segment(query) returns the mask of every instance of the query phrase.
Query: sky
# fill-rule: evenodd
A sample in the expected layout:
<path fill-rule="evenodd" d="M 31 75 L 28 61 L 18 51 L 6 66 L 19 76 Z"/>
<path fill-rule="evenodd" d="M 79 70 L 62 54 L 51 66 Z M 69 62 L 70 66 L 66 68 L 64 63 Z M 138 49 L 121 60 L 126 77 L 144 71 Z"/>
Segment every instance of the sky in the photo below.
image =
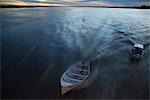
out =
<path fill-rule="evenodd" d="M 37 5 L 41 6 L 39 5 L 46 6 L 130 6 L 143 5 L 147 4 L 145 5 L 150 5 L 150 0 L 0 0 L 0 4 L 15 5 L 33 5 L 37 6 Z"/>

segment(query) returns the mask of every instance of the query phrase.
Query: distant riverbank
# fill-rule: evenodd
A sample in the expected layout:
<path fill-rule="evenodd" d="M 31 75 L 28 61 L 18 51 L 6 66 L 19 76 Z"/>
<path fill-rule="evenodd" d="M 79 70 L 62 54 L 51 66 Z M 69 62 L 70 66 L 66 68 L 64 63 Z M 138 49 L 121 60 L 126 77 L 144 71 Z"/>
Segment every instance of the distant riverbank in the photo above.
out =
<path fill-rule="evenodd" d="M 127 6 L 29 6 L 31 5 L 27 6 L 29 5 L 22 6 L 14 5 L 0 5 L 0 8 L 28 8 L 32 7 L 30 8 L 37 7 L 92 7 L 105 8 L 126 8 L 139 9 L 150 9 L 150 6 L 145 5 L 139 6 L 135 6 L 131 7 Z"/>

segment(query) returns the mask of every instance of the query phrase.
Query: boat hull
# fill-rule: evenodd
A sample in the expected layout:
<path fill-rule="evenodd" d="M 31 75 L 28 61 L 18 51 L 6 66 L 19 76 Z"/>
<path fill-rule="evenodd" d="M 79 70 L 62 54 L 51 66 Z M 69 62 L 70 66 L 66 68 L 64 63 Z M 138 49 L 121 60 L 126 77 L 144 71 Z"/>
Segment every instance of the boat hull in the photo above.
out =
<path fill-rule="evenodd" d="M 63 95 L 74 89 L 78 87 L 79 86 L 75 85 L 73 86 L 63 87 L 62 85 L 61 91 L 61 95 Z"/>

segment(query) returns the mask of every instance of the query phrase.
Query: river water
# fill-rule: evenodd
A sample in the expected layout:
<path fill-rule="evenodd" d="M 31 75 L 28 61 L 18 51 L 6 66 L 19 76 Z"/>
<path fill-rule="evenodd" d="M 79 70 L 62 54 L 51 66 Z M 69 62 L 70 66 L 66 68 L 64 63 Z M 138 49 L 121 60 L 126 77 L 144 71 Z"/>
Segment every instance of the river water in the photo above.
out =
<path fill-rule="evenodd" d="M 2 98 L 58 98 L 56 99 L 73 98 L 105 99 L 122 98 L 132 98 L 149 99 L 149 85 L 150 79 L 149 75 L 150 71 L 150 33 L 150 10 L 136 9 L 107 8 L 74 7 L 51 7 L 49 8 L 17 8 L 1 9 L 1 56 L 2 60 L 1 65 L 1 80 Z M 78 58 L 90 60 L 91 64 L 91 75 L 87 86 L 78 90 L 69 92 L 69 93 L 63 96 L 60 95 L 60 85 L 59 80 L 64 71 L 66 71 Z M 132 47 L 135 42 L 143 43 L 145 45 L 144 56 L 139 62 L 132 62 L 129 58 L 129 53 Z"/>

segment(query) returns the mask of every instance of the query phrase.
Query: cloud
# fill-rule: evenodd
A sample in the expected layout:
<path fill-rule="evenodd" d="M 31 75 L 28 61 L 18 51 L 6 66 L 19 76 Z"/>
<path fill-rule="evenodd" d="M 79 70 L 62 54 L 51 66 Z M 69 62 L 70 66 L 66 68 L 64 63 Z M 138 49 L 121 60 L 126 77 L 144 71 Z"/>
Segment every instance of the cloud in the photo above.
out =
<path fill-rule="evenodd" d="M 10 5 L 23 6 L 66 6 L 64 4 L 58 3 L 50 3 L 45 1 L 39 0 L 0 0 L 0 4 L 3 5 Z"/>

